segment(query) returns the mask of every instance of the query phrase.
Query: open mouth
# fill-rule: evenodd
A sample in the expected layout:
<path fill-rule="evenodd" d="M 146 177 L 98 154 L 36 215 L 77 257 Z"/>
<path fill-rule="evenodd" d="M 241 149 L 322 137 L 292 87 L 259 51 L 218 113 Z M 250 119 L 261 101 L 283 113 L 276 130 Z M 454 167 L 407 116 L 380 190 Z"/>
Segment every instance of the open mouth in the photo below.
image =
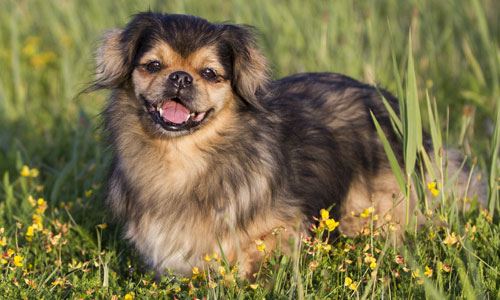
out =
<path fill-rule="evenodd" d="M 203 112 L 198 112 L 192 111 L 182 104 L 179 98 L 174 98 L 156 103 L 151 102 L 146 99 L 144 99 L 145 106 L 153 121 L 167 131 L 179 131 L 192 129 L 200 125 L 206 118 L 209 114 L 211 110 Z"/>

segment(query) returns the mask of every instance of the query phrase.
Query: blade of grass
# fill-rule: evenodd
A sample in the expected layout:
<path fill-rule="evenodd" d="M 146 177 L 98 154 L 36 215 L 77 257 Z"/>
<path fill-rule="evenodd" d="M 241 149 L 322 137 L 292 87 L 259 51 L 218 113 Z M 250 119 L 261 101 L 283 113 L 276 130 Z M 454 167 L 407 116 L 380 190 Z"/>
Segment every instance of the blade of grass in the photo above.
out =
<path fill-rule="evenodd" d="M 500 104 L 497 103 L 496 112 L 496 123 L 493 136 L 492 143 L 492 147 L 490 159 L 489 189 L 488 204 L 489 208 L 489 212 L 491 215 L 493 217 L 498 206 L 498 196 L 497 177 L 499 161 L 498 160 L 500 145 Z"/>
<path fill-rule="evenodd" d="M 388 158 L 390 165 L 392 171 L 396 179 L 401 190 L 404 191 L 406 187 L 405 177 L 402 172 L 401 168 L 394 152 L 384 132 L 374 114 L 371 111 L 370 113 L 373 121 L 378 135 L 382 143 L 385 152 Z"/>
<path fill-rule="evenodd" d="M 404 144 L 405 166 L 406 176 L 409 178 L 413 172 L 415 166 L 417 155 L 417 150 L 422 146 L 422 125 L 419 105 L 418 100 L 418 95 L 415 70 L 412 52 L 412 44 L 411 33 L 409 39 L 409 43 L 407 71 L 406 92 L 403 124 L 404 130 Z"/>

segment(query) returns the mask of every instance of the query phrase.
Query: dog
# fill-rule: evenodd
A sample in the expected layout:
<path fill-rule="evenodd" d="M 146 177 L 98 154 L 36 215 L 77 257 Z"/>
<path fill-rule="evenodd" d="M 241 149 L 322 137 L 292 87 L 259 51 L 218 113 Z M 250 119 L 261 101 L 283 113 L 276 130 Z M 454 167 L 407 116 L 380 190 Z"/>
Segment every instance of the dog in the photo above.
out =
<path fill-rule="evenodd" d="M 395 112 L 399 113 L 398 100 L 388 92 L 336 73 L 314 73 L 298 74 L 272 81 L 267 61 L 257 45 L 255 30 L 250 26 L 211 22 L 195 16 L 146 12 L 137 14 L 123 29 L 112 29 L 105 34 L 96 55 L 97 69 L 93 89 L 110 89 L 111 94 L 103 113 L 105 127 L 114 157 L 108 182 L 107 203 L 116 217 L 123 222 L 125 236 L 159 275 L 168 270 L 185 275 L 190 274 L 192 268 L 206 266 L 203 256 L 214 253 L 224 256 L 230 263 L 237 264 L 241 275 L 250 279 L 265 254 L 256 248 L 255 241 L 262 241 L 269 251 L 285 245 L 296 245 L 301 236 L 308 233 L 321 209 L 331 208 L 330 215 L 340 222 L 340 232 L 347 235 L 356 235 L 364 225 L 354 215 L 371 206 L 377 215 L 388 217 L 400 227 L 407 221 L 405 211 L 414 211 L 415 201 L 401 201 L 401 191 L 393 174 L 370 113 L 374 114 L 399 160 L 403 164 L 402 143 L 393 130 L 389 113 L 382 100 L 384 97 Z M 424 142 L 427 151 L 432 152 L 430 142 Z M 388 219 L 380 217 L 376 224 L 380 225 Z"/>

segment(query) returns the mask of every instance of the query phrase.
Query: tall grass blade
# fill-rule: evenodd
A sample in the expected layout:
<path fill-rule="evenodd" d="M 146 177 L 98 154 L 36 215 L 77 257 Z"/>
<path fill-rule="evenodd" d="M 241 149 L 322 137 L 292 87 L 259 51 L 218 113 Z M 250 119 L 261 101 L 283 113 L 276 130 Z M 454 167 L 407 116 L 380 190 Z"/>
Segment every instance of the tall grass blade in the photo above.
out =
<path fill-rule="evenodd" d="M 497 177 L 500 176 L 500 174 L 498 174 L 499 168 L 500 134 L 500 104 L 497 102 L 496 111 L 496 122 L 493 136 L 491 156 L 490 160 L 489 187 L 488 204 L 489 202 L 489 212 L 493 217 L 497 208 L 499 210 L 499 205 L 498 199 L 499 195 L 499 185 L 500 183 Z"/>
<path fill-rule="evenodd" d="M 411 35 L 410 33 L 409 40 L 408 60 L 407 69 L 406 93 L 403 124 L 404 130 L 404 144 L 405 166 L 406 176 L 410 177 L 413 172 L 415 166 L 417 155 L 417 150 L 421 148 L 422 142 L 422 125 L 419 105 L 418 100 L 418 94 L 415 70 L 412 52 L 412 42 Z"/>
<path fill-rule="evenodd" d="M 382 143 L 385 152 L 388 158 L 392 172 L 393 172 L 400 188 L 403 192 L 406 188 L 406 184 L 405 177 L 402 172 L 400 165 L 392 148 L 384 132 L 372 111 L 370 113 L 373 121 L 378 135 Z"/>

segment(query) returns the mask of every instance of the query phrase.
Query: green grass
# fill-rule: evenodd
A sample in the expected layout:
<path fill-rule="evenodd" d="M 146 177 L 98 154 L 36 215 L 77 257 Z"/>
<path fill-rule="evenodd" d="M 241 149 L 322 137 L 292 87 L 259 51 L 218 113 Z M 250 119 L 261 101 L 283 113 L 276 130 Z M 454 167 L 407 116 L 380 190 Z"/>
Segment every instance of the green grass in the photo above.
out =
<path fill-rule="evenodd" d="M 0 298 L 123 298 L 126 294 L 141 298 L 162 297 L 225 299 L 230 298 L 304 299 L 373 298 L 500 298 L 500 239 L 498 187 L 500 173 L 498 155 L 500 140 L 500 3 L 494 0 L 426 1 L 250 1 L 236 0 L 229 3 L 200 1 L 151 1 L 147 3 L 128 1 L 23 1 L 3 0 L 0 12 L 0 271 Z M 132 14 L 149 8 L 167 12 L 195 14 L 213 20 L 252 24 L 261 32 L 261 44 L 272 65 L 275 77 L 302 71 L 334 71 L 383 86 L 399 96 L 405 108 L 401 120 L 394 118 L 394 124 L 401 132 L 407 161 L 424 161 L 424 166 L 444 159 L 438 154 L 428 154 L 423 151 L 419 137 L 421 127 L 430 132 L 434 145 L 450 145 L 463 151 L 482 172 L 490 187 L 488 207 L 484 211 L 474 205 L 465 212 L 455 205 L 445 170 L 438 168 L 434 178 L 441 184 L 438 198 L 443 204 L 427 218 L 441 220 L 417 230 L 409 225 L 404 246 L 395 248 L 373 228 L 357 238 L 337 237 L 329 246 L 320 238 L 304 241 L 301 250 L 291 257 L 273 255 L 262 268 L 255 286 L 231 276 L 232 268 L 228 266 L 188 278 L 166 277 L 155 283 L 151 274 L 144 272 L 138 257 L 121 238 L 120 229 L 111 223 L 103 208 L 103 188 L 110 156 L 101 139 L 101 120 L 99 114 L 106 97 L 106 92 L 78 95 L 92 79 L 94 50 L 100 35 L 105 29 L 124 25 Z M 420 177 L 421 169 L 408 163 L 398 174 L 405 190 L 411 182 L 420 192 L 423 212 L 429 199 L 423 195 L 427 182 Z M 29 176 L 23 165 L 38 169 L 38 176 Z"/>

